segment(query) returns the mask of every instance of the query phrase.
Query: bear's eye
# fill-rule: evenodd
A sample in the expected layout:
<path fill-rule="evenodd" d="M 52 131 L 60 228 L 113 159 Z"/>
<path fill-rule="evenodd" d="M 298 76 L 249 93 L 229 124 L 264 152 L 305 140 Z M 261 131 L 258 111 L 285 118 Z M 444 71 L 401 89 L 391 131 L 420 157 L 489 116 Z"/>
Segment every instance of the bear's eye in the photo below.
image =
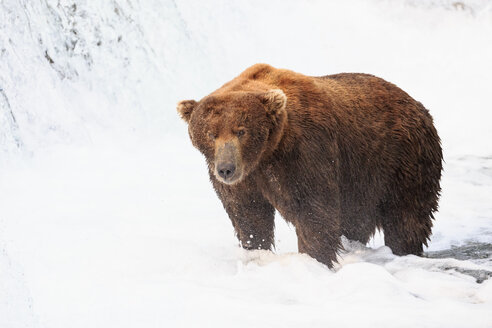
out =
<path fill-rule="evenodd" d="M 238 137 L 240 137 L 244 135 L 245 134 L 245 130 L 243 129 L 241 129 L 236 132 L 236 133 Z"/>
<path fill-rule="evenodd" d="M 208 137 L 212 140 L 215 140 L 216 139 L 216 135 L 214 133 L 210 132 L 207 133 Z"/>

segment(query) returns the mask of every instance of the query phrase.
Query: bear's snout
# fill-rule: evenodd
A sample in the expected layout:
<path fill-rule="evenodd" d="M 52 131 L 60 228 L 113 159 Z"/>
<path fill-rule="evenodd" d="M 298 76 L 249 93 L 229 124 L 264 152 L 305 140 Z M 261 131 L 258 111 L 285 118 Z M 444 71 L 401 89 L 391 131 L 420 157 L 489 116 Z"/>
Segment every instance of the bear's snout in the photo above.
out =
<path fill-rule="evenodd" d="M 216 147 L 215 160 L 215 174 L 218 179 L 222 182 L 228 184 L 232 184 L 236 182 L 240 179 L 242 175 L 242 171 L 240 163 L 240 157 L 237 142 L 229 140 L 223 143 L 219 141 Z"/>
<path fill-rule="evenodd" d="M 226 181 L 227 181 L 233 176 L 236 169 L 236 167 L 234 163 L 219 163 L 217 166 L 217 172 L 220 177 Z"/>

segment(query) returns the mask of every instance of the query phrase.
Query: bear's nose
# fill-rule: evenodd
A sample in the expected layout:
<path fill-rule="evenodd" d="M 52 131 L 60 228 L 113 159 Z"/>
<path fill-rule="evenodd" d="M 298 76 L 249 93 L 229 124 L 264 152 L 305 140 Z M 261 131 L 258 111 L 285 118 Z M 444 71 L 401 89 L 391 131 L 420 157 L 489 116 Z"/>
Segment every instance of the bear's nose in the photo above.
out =
<path fill-rule="evenodd" d="M 223 178 L 224 180 L 228 180 L 231 176 L 232 177 L 234 173 L 236 168 L 234 164 L 232 163 L 221 163 L 217 165 L 217 169 L 219 176 Z"/>

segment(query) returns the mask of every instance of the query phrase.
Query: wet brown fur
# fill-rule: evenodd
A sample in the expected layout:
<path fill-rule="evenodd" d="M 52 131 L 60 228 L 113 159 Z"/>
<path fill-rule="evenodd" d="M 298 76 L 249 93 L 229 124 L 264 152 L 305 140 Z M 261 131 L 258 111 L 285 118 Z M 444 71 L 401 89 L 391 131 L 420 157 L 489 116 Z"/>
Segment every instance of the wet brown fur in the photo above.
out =
<path fill-rule="evenodd" d="M 200 101 L 184 101 L 178 104 L 178 111 L 189 124 L 189 131 L 193 144 L 205 155 L 209 168 L 211 181 L 229 216 L 242 246 L 249 249 L 271 249 L 274 245 L 274 215 L 275 209 L 296 228 L 299 252 L 306 253 L 331 267 L 341 247 L 341 235 L 366 244 L 377 228 L 384 230 L 385 242 L 396 255 L 420 254 L 431 233 L 433 214 L 438 206 L 442 160 L 440 141 L 429 112 L 422 105 L 396 86 L 372 75 L 347 73 L 318 77 L 312 77 L 258 63 Z M 238 147 L 234 157 L 242 166 L 241 177 L 235 184 L 226 184 L 219 181 L 214 173 L 217 142 L 234 142 Z M 237 136 L 238 128 L 247 130 L 245 136 Z"/>

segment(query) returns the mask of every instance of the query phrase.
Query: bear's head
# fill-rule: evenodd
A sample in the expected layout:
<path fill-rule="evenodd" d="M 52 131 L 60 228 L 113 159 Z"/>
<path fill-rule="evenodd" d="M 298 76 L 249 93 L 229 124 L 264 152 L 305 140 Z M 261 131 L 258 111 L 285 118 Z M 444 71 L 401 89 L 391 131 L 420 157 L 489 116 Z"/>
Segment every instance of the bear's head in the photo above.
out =
<path fill-rule="evenodd" d="M 264 92 L 237 91 L 207 96 L 200 101 L 186 100 L 179 102 L 177 108 L 179 114 L 188 124 L 189 135 L 193 144 L 206 158 L 209 168 L 220 182 L 227 184 L 234 184 L 241 181 L 258 166 L 261 160 L 273 152 L 280 141 L 287 118 L 286 108 L 287 98 L 282 90 L 275 89 Z"/>

